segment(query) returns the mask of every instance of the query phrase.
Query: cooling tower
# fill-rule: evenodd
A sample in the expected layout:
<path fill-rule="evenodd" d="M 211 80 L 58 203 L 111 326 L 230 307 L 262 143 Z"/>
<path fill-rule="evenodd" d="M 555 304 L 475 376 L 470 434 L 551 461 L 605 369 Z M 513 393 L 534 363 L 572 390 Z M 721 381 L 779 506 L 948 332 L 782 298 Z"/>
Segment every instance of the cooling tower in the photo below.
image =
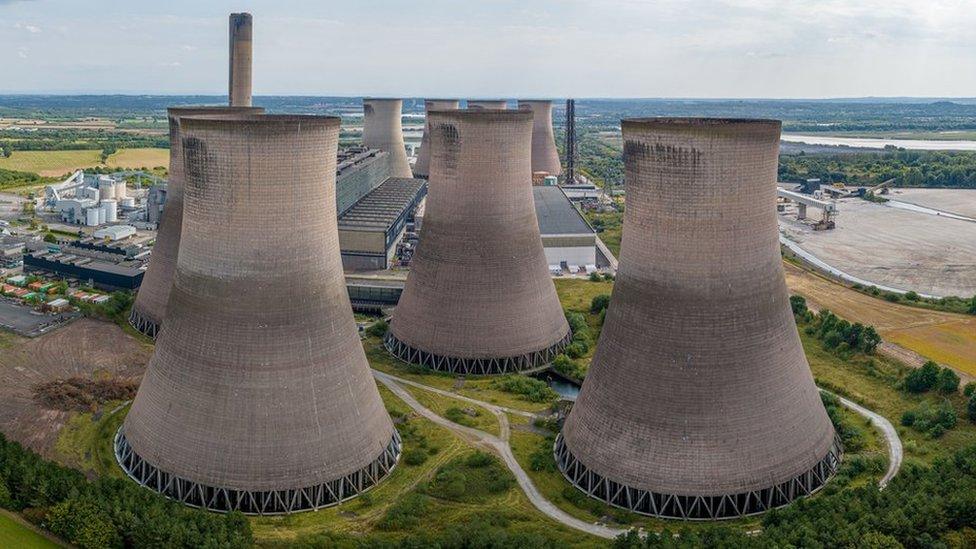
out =
<path fill-rule="evenodd" d="M 364 111 L 363 146 L 388 152 L 391 156 L 392 172 L 391 177 L 413 178 L 409 163 L 403 138 L 402 123 L 402 99 L 388 99 L 366 98 L 363 102 Z"/>
<path fill-rule="evenodd" d="M 532 172 L 546 172 L 551 175 L 560 175 L 562 171 L 558 152 L 555 143 L 552 121 L 552 102 L 547 100 L 519 100 L 518 104 L 520 109 L 531 110 L 534 116 L 534 122 L 532 134 Z"/>
<path fill-rule="evenodd" d="M 116 458 L 132 479 L 168 497 L 210 510 L 270 514 L 322 508 L 352 497 L 375 485 L 396 465 L 401 443 L 376 389 L 357 332 L 343 277 L 334 209 L 325 205 L 334 204 L 339 118 L 298 116 L 259 116 L 235 119 L 200 116 L 181 119 L 185 168 L 184 228 L 166 320 L 134 403 L 115 441 Z"/>
<path fill-rule="evenodd" d="M 774 209 L 780 122 L 762 120 L 668 119 L 623 120 L 627 198 L 620 266 L 600 340 L 580 394 L 554 447 L 559 468 L 577 488 L 608 504 L 659 517 L 690 519 L 722 519 L 764 512 L 820 489 L 837 468 L 842 450 L 818 394 L 797 333 L 783 277 Z"/>
<path fill-rule="evenodd" d="M 417 159 L 413 169 L 413 173 L 415 177 L 427 178 L 429 174 L 430 152 L 430 130 L 428 118 L 431 110 L 457 110 L 459 106 L 459 101 L 454 99 L 427 99 L 425 102 L 425 125 L 420 148 L 417 154 Z"/>
<path fill-rule="evenodd" d="M 230 106 L 252 106 L 252 16 L 248 13 L 232 13 L 229 19 L 229 102 Z"/>
<path fill-rule="evenodd" d="M 129 316 L 129 322 L 135 329 L 152 338 L 156 338 L 165 315 L 167 302 L 172 284 L 180 242 L 183 214 L 183 166 L 180 121 L 181 117 L 194 115 L 235 116 L 264 112 L 262 108 L 242 107 L 182 107 L 168 109 L 170 145 L 169 175 L 165 205 L 159 221 L 157 236 L 150 261 Z"/>
<path fill-rule="evenodd" d="M 422 238 L 411 262 L 411 269 L 385 342 L 388 350 L 402 360 L 449 372 L 479 375 L 522 371 L 545 366 L 568 342 L 571 335 L 548 271 L 537 222 L 531 186 L 530 154 L 532 114 L 524 111 L 462 111 L 433 111 L 430 116 L 432 154 L 430 180 Z"/>
<path fill-rule="evenodd" d="M 466 103 L 467 109 L 472 110 L 507 110 L 508 106 L 507 100 L 467 100 Z"/>

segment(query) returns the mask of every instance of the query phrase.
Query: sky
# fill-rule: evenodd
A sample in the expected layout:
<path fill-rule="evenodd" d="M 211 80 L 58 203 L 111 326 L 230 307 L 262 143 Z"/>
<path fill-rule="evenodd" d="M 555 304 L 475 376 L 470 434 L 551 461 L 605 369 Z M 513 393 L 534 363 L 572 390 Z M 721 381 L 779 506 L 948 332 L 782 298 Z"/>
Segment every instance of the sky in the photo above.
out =
<path fill-rule="evenodd" d="M 823 98 L 879 96 L 976 97 L 976 8 L 973 0 L 459 0 L 237 0 L 0 0 L 0 93 L 84 93 L 225 94 L 227 86 L 227 17 L 230 12 L 247 11 L 254 15 L 254 91 L 255 95 L 529 97 Z"/>

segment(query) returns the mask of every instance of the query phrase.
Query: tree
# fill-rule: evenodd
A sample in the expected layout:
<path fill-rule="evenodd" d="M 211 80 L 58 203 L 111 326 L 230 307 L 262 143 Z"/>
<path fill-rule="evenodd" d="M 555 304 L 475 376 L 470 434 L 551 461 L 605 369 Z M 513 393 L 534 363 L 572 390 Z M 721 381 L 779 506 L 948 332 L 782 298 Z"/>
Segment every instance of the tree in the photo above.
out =
<path fill-rule="evenodd" d="M 609 306 L 610 298 L 610 294 L 601 294 L 596 296 L 592 300 L 590 309 L 591 313 L 598 313 L 604 310 Z"/>
<path fill-rule="evenodd" d="M 57 237 L 52 233 L 49 232 L 45 234 L 44 239 L 43 237 L 44 242 L 53 243 L 57 243 Z"/>
<path fill-rule="evenodd" d="M 960 380 L 959 376 L 954 371 L 949 368 L 944 368 L 939 373 L 936 385 L 938 391 L 944 394 L 950 394 L 958 391 Z"/>
<path fill-rule="evenodd" d="M 971 314 L 976 315 L 976 295 L 974 295 L 971 299 L 969 304 L 968 313 Z"/>
<path fill-rule="evenodd" d="M 801 315 L 805 313 L 808 309 L 806 301 L 803 296 L 795 295 L 790 295 L 790 301 L 791 307 L 794 315 Z"/>
<path fill-rule="evenodd" d="M 923 366 L 909 373 L 905 380 L 905 387 L 909 392 L 916 393 L 921 393 L 932 389 L 936 384 L 939 377 L 940 369 L 938 365 L 931 361 L 927 361 Z"/>
<path fill-rule="evenodd" d="M 967 403 L 967 416 L 971 422 L 976 422 L 976 395 L 971 395 Z"/>

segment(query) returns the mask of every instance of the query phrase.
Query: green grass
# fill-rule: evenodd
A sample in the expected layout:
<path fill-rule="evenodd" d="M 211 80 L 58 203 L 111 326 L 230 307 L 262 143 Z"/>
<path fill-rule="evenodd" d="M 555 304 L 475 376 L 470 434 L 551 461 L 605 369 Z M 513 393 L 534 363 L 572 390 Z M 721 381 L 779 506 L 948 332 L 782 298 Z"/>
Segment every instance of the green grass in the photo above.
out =
<path fill-rule="evenodd" d="M 590 312 L 591 303 L 594 297 L 603 294 L 608 295 L 612 293 L 613 281 L 603 281 L 597 282 L 581 279 L 566 279 L 554 279 L 558 296 L 565 311 L 579 313 L 584 315 L 590 334 L 589 350 L 581 357 L 573 361 L 585 371 L 588 367 L 596 348 L 602 326 L 599 313 L 595 314 Z"/>
<path fill-rule="evenodd" d="M 117 465 L 113 453 L 113 440 L 116 432 L 121 425 L 129 409 L 129 404 L 112 413 L 120 403 L 108 403 L 103 408 L 103 413 L 97 418 L 91 413 L 74 413 L 67 423 L 62 429 L 55 444 L 55 452 L 56 460 L 64 465 L 77 469 L 88 474 L 120 478 L 125 475 Z"/>
<path fill-rule="evenodd" d="M 480 406 L 407 385 L 402 386 L 424 406 L 438 415 L 461 425 L 481 430 L 496 436 L 500 436 L 500 427 L 495 414 Z"/>
<path fill-rule="evenodd" d="M 60 547 L 60 546 L 41 535 L 25 524 L 9 516 L 6 512 L 0 511 L 0 547 L 8 548 L 27 549 L 47 549 Z"/>
<path fill-rule="evenodd" d="M 599 237 L 615 256 L 619 257 L 622 236 L 623 222 L 623 212 L 598 213 L 588 212 L 585 215 L 586 219 L 597 229 Z"/>
<path fill-rule="evenodd" d="M 387 352 L 378 338 L 369 337 L 364 340 L 364 348 L 371 366 L 377 370 L 439 389 L 500 406 L 531 412 L 540 412 L 549 408 L 551 404 L 531 402 L 517 395 L 498 390 L 493 388 L 493 377 L 466 377 L 460 387 L 456 387 L 457 378 L 451 375 L 438 373 L 404 363 L 394 358 Z"/>

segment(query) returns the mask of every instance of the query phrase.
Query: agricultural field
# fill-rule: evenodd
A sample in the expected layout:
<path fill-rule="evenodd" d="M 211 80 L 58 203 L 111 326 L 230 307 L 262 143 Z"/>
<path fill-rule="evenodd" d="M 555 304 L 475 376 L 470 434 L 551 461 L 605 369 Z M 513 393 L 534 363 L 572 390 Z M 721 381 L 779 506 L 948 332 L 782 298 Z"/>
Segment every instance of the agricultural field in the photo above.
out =
<path fill-rule="evenodd" d="M 156 167 L 166 167 L 169 163 L 169 150 L 157 148 L 138 148 L 136 149 L 122 149 L 108 157 L 107 166 L 111 168 L 134 169 L 145 167 L 150 170 Z"/>
<path fill-rule="evenodd" d="M 976 317 L 929 310 L 890 302 L 860 293 L 786 261 L 784 265 L 788 285 L 791 292 L 804 296 L 812 307 L 828 309 L 850 321 L 873 325 L 885 340 L 911 350 L 927 358 L 944 364 L 976 377 Z"/>
<path fill-rule="evenodd" d="M 101 150 L 65 150 L 61 151 L 14 151 L 9 158 L 0 158 L 0 168 L 19 171 L 36 173 L 46 177 L 59 177 L 78 169 L 101 166 Z M 155 167 L 168 165 L 169 151 L 165 149 L 146 148 L 142 149 L 122 149 L 108 157 L 107 166 L 113 168 L 137 169 L 144 167 L 151 169 Z"/>

